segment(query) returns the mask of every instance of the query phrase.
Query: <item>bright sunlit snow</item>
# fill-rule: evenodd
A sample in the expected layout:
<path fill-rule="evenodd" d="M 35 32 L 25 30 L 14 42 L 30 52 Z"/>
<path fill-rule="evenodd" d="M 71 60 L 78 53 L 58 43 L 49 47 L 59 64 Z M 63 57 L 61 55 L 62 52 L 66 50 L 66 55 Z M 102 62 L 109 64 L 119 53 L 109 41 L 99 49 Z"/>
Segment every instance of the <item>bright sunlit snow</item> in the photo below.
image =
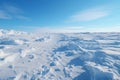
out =
<path fill-rule="evenodd" d="M 1 28 L 0 33 L 0 80 L 120 80 L 120 33 L 65 33 L 47 33 L 33 34 L 24 32 L 20 32 L 11 30 L 2 30 Z"/>

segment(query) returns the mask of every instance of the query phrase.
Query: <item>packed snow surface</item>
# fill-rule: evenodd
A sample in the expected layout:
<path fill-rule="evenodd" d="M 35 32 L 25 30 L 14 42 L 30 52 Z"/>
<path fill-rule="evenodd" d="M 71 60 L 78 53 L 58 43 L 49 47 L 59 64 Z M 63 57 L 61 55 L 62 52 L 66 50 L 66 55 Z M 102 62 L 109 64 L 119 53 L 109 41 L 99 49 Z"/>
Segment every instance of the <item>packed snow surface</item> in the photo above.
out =
<path fill-rule="evenodd" d="M 0 32 L 0 80 L 120 80 L 120 33 L 68 33 L 47 33 L 33 34 L 24 32 L 20 32 L 11 30 L 10 31 L 1 29 Z"/>

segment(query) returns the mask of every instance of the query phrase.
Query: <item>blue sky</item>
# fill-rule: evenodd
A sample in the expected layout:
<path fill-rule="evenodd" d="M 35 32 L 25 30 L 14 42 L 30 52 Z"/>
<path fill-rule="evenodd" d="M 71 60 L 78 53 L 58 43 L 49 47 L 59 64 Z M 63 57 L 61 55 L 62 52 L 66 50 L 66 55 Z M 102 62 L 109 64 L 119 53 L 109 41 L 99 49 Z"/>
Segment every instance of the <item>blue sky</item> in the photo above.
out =
<path fill-rule="evenodd" d="M 73 31 L 77 32 L 88 31 L 120 31 L 120 22 L 119 24 L 120 18 L 120 4 L 119 6 L 120 0 L 0 0 L 0 28 L 3 29 L 10 29 L 28 31 L 50 31 L 48 30 L 55 31 Z"/>

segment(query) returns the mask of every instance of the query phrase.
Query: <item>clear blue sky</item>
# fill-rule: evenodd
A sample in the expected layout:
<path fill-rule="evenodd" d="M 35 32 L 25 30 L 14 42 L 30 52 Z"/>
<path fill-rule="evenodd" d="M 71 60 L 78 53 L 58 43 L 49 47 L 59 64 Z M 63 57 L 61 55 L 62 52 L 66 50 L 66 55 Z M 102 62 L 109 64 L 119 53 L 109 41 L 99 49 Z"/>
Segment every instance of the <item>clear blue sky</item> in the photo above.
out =
<path fill-rule="evenodd" d="M 45 28 L 50 29 L 61 30 L 65 29 L 77 31 L 79 30 L 82 31 L 120 31 L 120 0 L 0 0 L 0 28 L 5 29 L 11 29 L 27 31 L 31 31 Z"/>

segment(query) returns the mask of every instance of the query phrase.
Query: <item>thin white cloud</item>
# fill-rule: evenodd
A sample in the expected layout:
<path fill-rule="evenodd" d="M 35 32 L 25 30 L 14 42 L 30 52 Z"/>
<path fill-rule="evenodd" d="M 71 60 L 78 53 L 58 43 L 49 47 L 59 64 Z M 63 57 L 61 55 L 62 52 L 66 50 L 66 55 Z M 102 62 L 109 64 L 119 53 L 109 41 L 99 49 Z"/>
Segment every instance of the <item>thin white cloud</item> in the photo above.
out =
<path fill-rule="evenodd" d="M 25 20 L 29 20 L 31 19 L 27 17 L 22 15 L 16 15 L 16 17 L 14 18 Z"/>
<path fill-rule="evenodd" d="M 20 8 L 10 5 L 6 4 L 5 3 L 4 8 L 8 13 L 16 14 L 20 14 L 24 13 Z"/>
<path fill-rule="evenodd" d="M 90 21 L 98 19 L 109 15 L 109 11 L 107 9 L 101 8 L 91 8 L 93 9 L 88 9 L 80 12 L 71 16 L 70 17 L 69 21 L 72 22 L 77 22 L 86 21 Z"/>
<path fill-rule="evenodd" d="M 0 10 L 0 19 L 11 19 L 11 17 L 4 12 L 5 11 Z"/>
<path fill-rule="evenodd" d="M 11 5 L 5 4 L 0 10 L 0 19 L 19 19 L 24 20 L 28 20 L 31 19 L 25 16 L 24 15 L 24 11 L 17 7 Z"/>

